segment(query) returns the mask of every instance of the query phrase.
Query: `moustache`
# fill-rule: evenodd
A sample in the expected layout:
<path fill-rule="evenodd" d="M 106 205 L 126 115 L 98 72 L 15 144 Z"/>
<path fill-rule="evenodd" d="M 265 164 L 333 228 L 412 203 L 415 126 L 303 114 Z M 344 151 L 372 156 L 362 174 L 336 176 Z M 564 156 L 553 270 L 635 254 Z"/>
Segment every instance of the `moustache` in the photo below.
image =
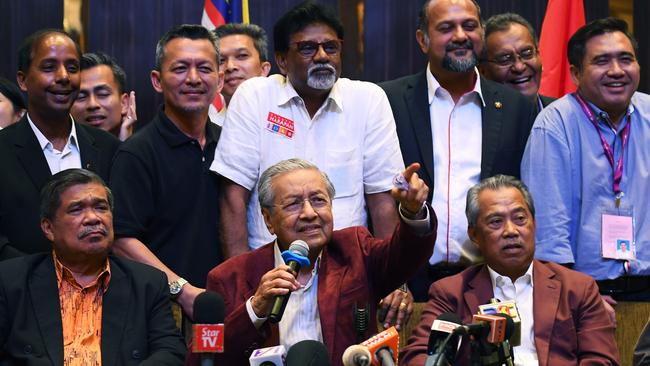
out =
<path fill-rule="evenodd" d="M 332 65 L 328 63 L 329 64 L 319 64 L 311 65 L 308 69 L 308 76 L 311 76 L 313 73 L 323 71 L 328 71 L 332 73 L 336 73 L 336 69 Z"/>
<path fill-rule="evenodd" d="M 460 43 L 455 43 L 453 42 L 446 45 L 445 50 L 448 52 L 456 50 L 463 49 L 473 50 L 473 42 L 468 39 L 464 42 Z"/>
<path fill-rule="evenodd" d="M 108 230 L 104 227 L 106 226 L 99 224 L 101 225 L 95 225 L 83 228 L 81 232 L 78 235 L 78 239 L 82 239 L 90 235 L 91 234 L 98 232 L 102 235 L 107 236 L 108 234 Z"/>

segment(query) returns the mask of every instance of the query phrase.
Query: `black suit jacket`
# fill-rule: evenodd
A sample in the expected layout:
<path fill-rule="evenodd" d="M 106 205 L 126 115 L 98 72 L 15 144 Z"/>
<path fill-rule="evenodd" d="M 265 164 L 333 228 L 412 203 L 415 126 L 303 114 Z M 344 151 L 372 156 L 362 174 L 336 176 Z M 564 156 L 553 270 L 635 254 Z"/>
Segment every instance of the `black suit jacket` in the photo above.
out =
<path fill-rule="evenodd" d="M 518 92 L 504 86 L 481 77 L 481 89 L 485 104 L 482 113 L 482 136 L 481 179 L 498 174 L 503 174 L 520 177 L 520 161 L 536 114 L 533 104 Z M 406 166 L 414 162 L 420 162 L 422 167 L 418 173 L 430 188 L 429 201 L 432 197 L 434 186 L 433 145 L 429 108 L 426 74 L 425 70 L 419 73 L 379 84 L 388 96 L 395 119 L 402 155 Z"/>
<path fill-rule="evenodd" d="M 52 175 L 39 143 L 25 116 L 18 122 L 0 131 L 0 202 L 0 235 L 8 238 L 8 243 L 0 241 L 0 260 L 26 253 L 29 254 L 51 250 L 50 244 L 40 229 L 39 209 L 40 203 L 40 191 Z M 96 173 L 108 182 L 112 159 L 119 145 L 119 140 L 107 132 L 93 127 L 75 123 L 81 157 L 82 167 Z"/>
<path fill-rule="evenodd" d="M 146 265 L 110 256 L 111 279 L 103 298 L 101 345 L 102 366 L 147 364 L 154 365 L 182 365 L 186 350 L 184 343 L 176 327 L 171 311 L 166 278 L 162 272 Z M 0 262 L 0 365 L 62 365 L 64 356 L 62 323 L 57 283 L 52 254 L 41 253 Z"/>

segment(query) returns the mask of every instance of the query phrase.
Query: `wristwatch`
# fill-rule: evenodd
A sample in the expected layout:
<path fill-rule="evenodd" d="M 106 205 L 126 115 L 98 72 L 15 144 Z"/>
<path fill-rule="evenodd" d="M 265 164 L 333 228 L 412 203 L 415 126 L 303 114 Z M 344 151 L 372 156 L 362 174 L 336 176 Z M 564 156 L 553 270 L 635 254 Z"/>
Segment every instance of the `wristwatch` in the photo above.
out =
<path fill-rule="evenodd" d="M 175 299 L 181 294 L 183 286 L 189 282 L 183 278 L 179 277 L 178 279 L 169 283 L 170 298 Z"/>

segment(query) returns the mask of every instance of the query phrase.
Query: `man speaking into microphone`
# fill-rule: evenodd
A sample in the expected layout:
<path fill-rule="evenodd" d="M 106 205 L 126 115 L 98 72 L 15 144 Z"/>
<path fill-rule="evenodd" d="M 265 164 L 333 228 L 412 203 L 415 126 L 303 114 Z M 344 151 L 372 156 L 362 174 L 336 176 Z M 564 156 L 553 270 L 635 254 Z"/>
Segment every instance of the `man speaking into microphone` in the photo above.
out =
<path fill-rule="evenodd" d="M 396 187 L 390 192 L 399 203 L 401 219 L 389 240 L 373 238 L 365 227 L 354 227 L 333 231 L 332 202 L 336 192 L 328 176 L 311 163 L 301 159 L 290 159 L 278 162 L 263 173 L 258 183 L 259 199 L 264 219 L 269 231 L 277 236 L 276 240 L 253 251 L 232 258 L 213 269 L 208 276 L 207 288 L 223 295 L 226 307 L 224 354 L 215 355 L 215 364 L 232 365 L 245 365 L 253 349 L 283 344 L 288 349 L 297 342 L 308 339 L 324 342 L 333 365 L 342 365 L 341 358 L 346 348 L 356 342 L 358 336 L 354 326 L 353 307 L 369 303 L 370 319 L 376 319 L 376 309 L 374 304 L 412 276 L 432 254 L 435 239 L 436 219 L 433 210 L 424 203 L 429 189 L 417 175 L 419 164 L 412 164 L 396 178 Z M 308 265 L 302 265 L 296 274 L 280 256 L 297 240 L 303 240 L 308 246 Z M 268 318 L 276 298 L 291 293 L 279 323 L 270 322 Z M 373 334 L 366 331 L 365 338 Z"/>
<path fill-rule="evenodd" d="M 615 328 L 606 311 L 594 280 L 590 277 L 557 264 L 533 260 L 535 248 L 535 210 L 532 198 L 525 185 L 513 177 L 499 175 L 486 179 L 471 188 L 467 193 L 466 214 L 468 221 L 468 236 L 478 248 L 485 260 L 485 264 L 475 265 L 454 276 L 437 281 L 429 288 L 429 299 L 423 311 L 420 323 L 415 330 L 402 354 L 400 365 L 421 366 L 427 357 L 427 347 L 432 323 L 441 313 L 452 312 L 458 314 L 464 324 L 471 323 L 473 314 L 479 313 L 479 306 L 488 303 L 494 298 L 504 301 L 511 300 L 516 302 L 521 323 L 521 344 L 514 348 L 515 365 L 563 366 L 574 365 L 619 365 L 619 356 L 614 337 Z M 471 358 L 467 340 L 464 340 L 455 360 L 448 360 L 452 365 L 468 365 Z"/>

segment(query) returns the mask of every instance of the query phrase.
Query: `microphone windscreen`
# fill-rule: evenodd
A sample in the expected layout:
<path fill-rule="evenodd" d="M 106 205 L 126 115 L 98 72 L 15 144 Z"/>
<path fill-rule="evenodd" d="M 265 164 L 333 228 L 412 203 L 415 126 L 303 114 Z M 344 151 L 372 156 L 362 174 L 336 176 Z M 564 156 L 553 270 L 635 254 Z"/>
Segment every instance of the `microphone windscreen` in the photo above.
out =
<path fill-rule="evenodd" d="M 313 340 L 304 340 L 295 344 L 289 348 L 285 362 L 285 366 L 331 366 L 331 362 L 328 354 L 327 349 L 323 343 Z"/>
<path fill-rule="evenodd" d="M 369 351 L 367 347 L 359 345 L 352 345 L 346 349 L 342 356 L 342 361 L 344 366 L 369 366 L 372 360 L 372 356 Z"/>
<path fill-rule="evenodd" d="M 309 247 L 307 243 L 305 241 L 301 240 L 294 240 L 290 245 L 288 249 L 289 251 L 294 252 L 304 257 L 308 257 L 309 253 Z"/>
<path fill-rule="evenodd" d="M 225 305 L 222 296 L 215 292 L 209 291 L 205 291 L 197 296 L 193 305 L 193 312 L 194 322 L 198 324 L 219 324 L 224 322 Z"/>

